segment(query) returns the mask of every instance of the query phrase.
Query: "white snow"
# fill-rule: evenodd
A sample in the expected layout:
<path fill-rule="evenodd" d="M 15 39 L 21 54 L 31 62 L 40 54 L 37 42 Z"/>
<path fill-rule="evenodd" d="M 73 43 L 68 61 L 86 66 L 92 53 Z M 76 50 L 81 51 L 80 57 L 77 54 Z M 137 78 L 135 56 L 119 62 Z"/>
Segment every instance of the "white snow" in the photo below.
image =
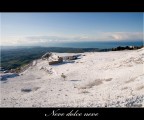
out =
<path fill-rule="evenodd" d="M 123 107 L 140 106 L 144 107 L 144 65 L 143 67 L 144 59 L 144 48 L 138 50 L 122 51 L 98 52 L 92 52 L 82 53 L 79 60 L 78 58 L 74 63 L 69 62 L 56 65 L 49 65 L 47 60 L 38 59 L 34 61 L 32 65 L 18 76 L 9 77 L 5 80 L 1 81 L 1 85 L 0 89 L 1 93 L 1 101 L 0 106 L 3 107 Z M 70 53 L 54 53 L 59 56 L 70 55 L 75 55 Z M 61 77 L 62 73 L 66 76 L 65 80 Z"/>

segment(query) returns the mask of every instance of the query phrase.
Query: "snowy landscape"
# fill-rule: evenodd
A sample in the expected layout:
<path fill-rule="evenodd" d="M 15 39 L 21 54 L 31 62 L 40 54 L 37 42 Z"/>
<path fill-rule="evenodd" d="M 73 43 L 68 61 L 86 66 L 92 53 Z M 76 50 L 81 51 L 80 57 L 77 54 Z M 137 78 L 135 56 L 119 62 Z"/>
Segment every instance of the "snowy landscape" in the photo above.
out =
<path fill-rule="evenodd" d="M 69 13 L 65 12 L 46 12 L 38 13 L 40 12 L 32 13 L 34 12 L 26 13 L 8 13 L 0 13 L 1 19 L 0 62 L 0 107 L 15 107 L 33 107 L 31 108 L 43 107 L 49 108 L 50 107 L 70 107 L 109 108 L 113 107 L 124 108 L 144 108 L 144 30 L 143 32 L 144 24 L 144 14 L 141 12 L 83 12 L 73 12 Z"/>
<path fill-rule="evenodd" d="M 143 67 L 144 59 L 144 48 L 134 50 L 113 51 L 105 52 L 87 52 L 79 54 L 75 53 L 54 53 L 47 59 L 38 59 L 33 61 L 32 64 L 23 71 L 19 73 L 1 73 L 1 84 L 0 88 L 1 96 L 0 106 L 3 107 L 144 107 L 144 65 Z M 49 61 L 63 56 L 69 56 L 76 55 L 79 57 L 74 60 L 66 60 L 61 63 L 49 65 Z"/>

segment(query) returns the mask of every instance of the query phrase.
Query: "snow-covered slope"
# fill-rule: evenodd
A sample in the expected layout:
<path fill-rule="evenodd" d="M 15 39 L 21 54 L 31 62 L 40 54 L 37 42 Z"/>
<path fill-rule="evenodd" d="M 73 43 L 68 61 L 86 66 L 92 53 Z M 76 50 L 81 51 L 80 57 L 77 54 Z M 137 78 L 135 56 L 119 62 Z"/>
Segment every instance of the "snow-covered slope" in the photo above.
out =
<path fill-rule="evenodd" d="M 1 107 L 144 107 L 144 65 L 143 67 L 144 59 L 144 48 L 140 49 L 131 51 L 122 51 L 100 52 L 92 52 L 82 53 L 79 60 L 78 59 L 73 62 L 65 62 L 61 64 L 55 65 L 49 65 L 47 60 L 38 59 L 33 62 L 32 66 L 18 76 L 13 76 L 1 81 L 1 89 L 0 87 L 1 95 Z M 61 56 L 66 55 L 63 53 L 55 53 Z M 62 73 L 67 77 L 65 79 L 61 77 Z"/>

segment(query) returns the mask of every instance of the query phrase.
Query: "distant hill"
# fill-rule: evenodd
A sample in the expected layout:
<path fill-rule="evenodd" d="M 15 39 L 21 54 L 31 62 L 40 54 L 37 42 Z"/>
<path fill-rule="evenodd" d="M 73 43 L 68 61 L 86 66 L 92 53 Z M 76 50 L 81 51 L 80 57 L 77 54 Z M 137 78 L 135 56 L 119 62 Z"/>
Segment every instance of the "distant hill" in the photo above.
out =
<path fill-rule="evenodd" d="M 29 63 L 35 59 L 39 59 L 41 56 L 47 52 L 51 52 L 66 53 L 75 53 L 92 52 L 101 52 L 114 50 L 113 51 L 128 49 L 128 47 L 119 47 L 110 49 L 106 49 L 90 48 L 71 48 L 55 47 L 35 47 L 27 46 L 29 47 L 21 46 L 17 47 L 9 46 L 1 46 L 1 54 L 0 58 L 1 62 L 1 66 L 0 67 L 2 67 L 7 70 L 14 69 L 19 68 L 17 67 L 23 66 Z M 135 48 L 138 49 L 138 48 L 139 47 Z"/>
<path fill-rule="evenodd" d="M 39 59 L 41 56 L 47 52 L 51 52 L 66 53 L 80 53 L 94 51 L 99 51 L 99 49 L 95 48 L 69 48 L 53 47 L 1 47 L 1 57 L 0 55 L 1 63 L 1 67 L 2 67 L 8 70 L 17 68 L 18 67 L 22 66 L 31 62 L 31 61 L 35 59 Z"/>

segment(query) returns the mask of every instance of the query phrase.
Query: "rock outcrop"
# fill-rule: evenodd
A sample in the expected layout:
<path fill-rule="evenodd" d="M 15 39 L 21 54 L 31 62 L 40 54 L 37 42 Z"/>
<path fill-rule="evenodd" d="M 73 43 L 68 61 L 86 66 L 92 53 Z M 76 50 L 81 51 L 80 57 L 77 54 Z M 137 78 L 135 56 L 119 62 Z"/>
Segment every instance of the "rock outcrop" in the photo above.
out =
<path fill-rule="evenodd" d="M 63 62 L 63 58 L 58 56 L 55 54 L 49 52 L 47 53 L 42 56 L 42 60 L 48 60 L 50 66 L 51 65 L 61 63 Z"/>
<path fill-rule="evenodd" d="M 62 58 L 65 60 L 76 60 L 77 58 L 77 56 L 66 56 Z"/>
<path fill-rule="evenodd" d="M 52 56 L 52 53 L 48 52 L 46 53 L 40 58 L 44 60 L 47 59 L 51 56 Z"/>
<path fill-rule="evenodd" d="M 61 63 L 64 61 L 69 61 L 79 59 L 77 58 L 81 55 L 79 55 L 65 56 L 61 57 L 53 53 L 47 52 L 49 53 L 44 54 L 41 58 L 43 59 L 41 60 L 46 60 L 50 63 L 48 64 L 51 65 Z"/>
<path fill-rule="evenodd" d="M 58 56 L 58 60 L 55 60 L 49 61 L 49 65 L 51 65 L 61 63 L 63 62 L 63 58 Z"/>

